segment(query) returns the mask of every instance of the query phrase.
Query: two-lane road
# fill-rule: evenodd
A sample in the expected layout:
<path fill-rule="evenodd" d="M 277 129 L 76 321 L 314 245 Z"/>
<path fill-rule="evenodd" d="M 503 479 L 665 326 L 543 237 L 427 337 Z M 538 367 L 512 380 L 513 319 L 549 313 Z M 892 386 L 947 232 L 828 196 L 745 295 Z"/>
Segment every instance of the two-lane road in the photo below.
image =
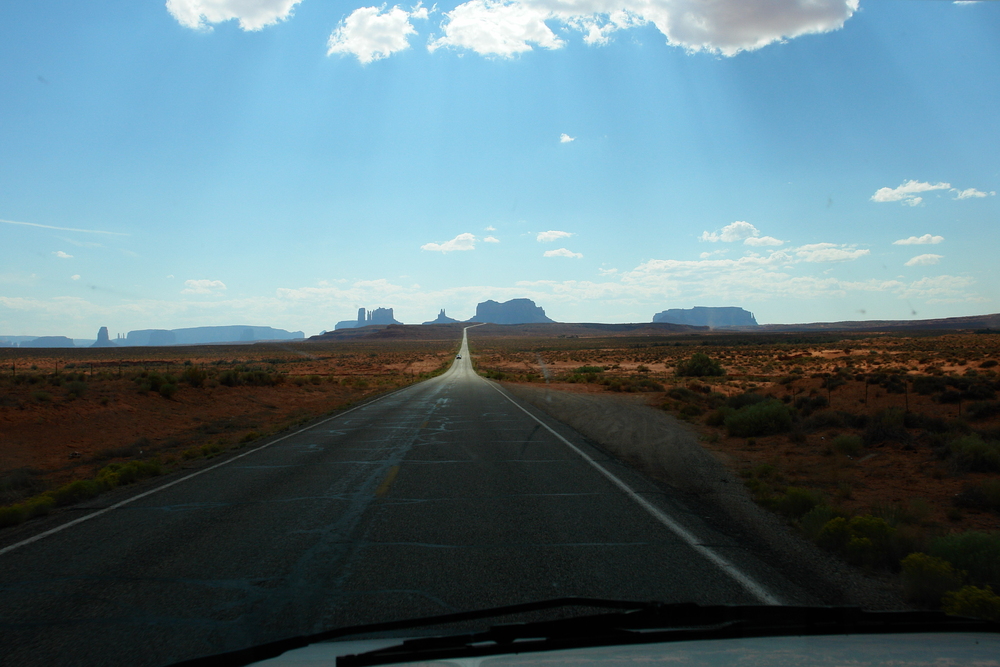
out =
<path fill-rule="evenodd" d="M 709 530 L 680 500 L 603 455 L 572 430 L 528 408 L 473 372 L 464 337 L 461 356 L 447 373 L 333 417 L 204 471 L 92 517 L 115 501 L 103 499 L 37 525 L 36 532 L 86 519 L 26 544 L 24 530 L 0 538 L 0 659 L 5 664 L 156 665 L 339 626 L 444 613 L 569 595 L 705 603 L 812 602 L 731 538 Z"/>

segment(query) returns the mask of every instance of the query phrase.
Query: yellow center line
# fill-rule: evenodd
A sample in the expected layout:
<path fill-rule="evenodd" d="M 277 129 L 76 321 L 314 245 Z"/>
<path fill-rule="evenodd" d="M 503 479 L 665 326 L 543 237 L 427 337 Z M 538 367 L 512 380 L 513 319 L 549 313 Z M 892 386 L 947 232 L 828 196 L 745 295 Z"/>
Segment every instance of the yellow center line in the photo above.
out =
<path fill-rule="evenodd" d="M 388 491 L 399 471 L 399 466 L 392 466 L 389 470 L 387 475 L 377 489 L 375 495 L 378 497 L 383 497 Z"/>

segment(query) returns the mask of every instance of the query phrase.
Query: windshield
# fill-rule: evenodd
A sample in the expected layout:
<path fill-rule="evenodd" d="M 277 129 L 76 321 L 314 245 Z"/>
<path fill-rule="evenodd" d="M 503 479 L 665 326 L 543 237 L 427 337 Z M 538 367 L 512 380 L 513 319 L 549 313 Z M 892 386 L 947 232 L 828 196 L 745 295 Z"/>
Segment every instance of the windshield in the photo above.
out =
<path fill-rule="evenodd" d="M 924 608 L 1000 617 L 1000 408 L 998 291 L 1000 3 L 893 0 L 484 0 L 372 5 L 314 0 L 185 0 L 85 3 L 56 0 L 0 5 L 0 591 L 0 649 L 20 663 L 162 664 L 335 628 L 575 596 L 674 603 Z"/>

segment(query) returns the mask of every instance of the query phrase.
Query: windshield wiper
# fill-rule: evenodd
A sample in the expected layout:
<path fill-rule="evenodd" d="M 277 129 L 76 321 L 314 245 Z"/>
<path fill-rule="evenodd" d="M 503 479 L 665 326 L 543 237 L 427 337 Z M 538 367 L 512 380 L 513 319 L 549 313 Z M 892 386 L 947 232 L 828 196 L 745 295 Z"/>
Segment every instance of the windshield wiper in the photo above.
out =
<path fill-rule="evenodd" d="M 356 655 L 338 656 L 337 667 L 357 667 L 401 662 L 424 661 L 601 646 L 710 639 L 780 636 L 933 632 L 1000 632 L 1000 624 L 927 611 L 871 612 L 855 607 L 808 607 L 675 604 L 569 597 L 481 610 L 348 627 L 281 640 L 241 650 L 177 663 L 172 667 L 194 667 L 217 665 L 237 667 L 266 659 L 312 644 L 346 638 L 523 614 L 567 607 L 606 609 L 615 611 L 552 620 L 496 625 L 484 631 L 404 640 L 400 644 Z"/>

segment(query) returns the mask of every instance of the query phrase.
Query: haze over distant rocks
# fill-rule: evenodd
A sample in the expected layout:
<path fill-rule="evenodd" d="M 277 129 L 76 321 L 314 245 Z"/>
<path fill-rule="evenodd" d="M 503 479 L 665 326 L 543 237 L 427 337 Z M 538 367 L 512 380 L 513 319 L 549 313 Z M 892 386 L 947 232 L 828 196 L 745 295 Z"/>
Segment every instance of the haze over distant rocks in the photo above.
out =
<path fill-rule="evenodd" d="M 692 326 L 706 326 L 714 328 L 738 326 L 745 327 L 759 326 L 753 314 L 740 307 L 703 307 L 697 306 L 690 309 L 669 309 L 653 315 L 653 322 L 680 324 Z"/>
<path fill-rule="evenodd" d="M 27 341 L 23 341 L 19 343 L 19 347 L 26 348 L 70 348 L 75 347 L 74 341 L 70 338 L 63 336 L 43 336 Z"/>
<path fill-rule="evenodd" d="M 442 309 L 436 319 L 423 323 L 424 325 L 457 323 L 459 320 L 449 317 L 445 314 L 445 309 Z"/>
<path fill-rule="evenodd" d="M 335 327 L 336 330 L 365 327 L 371 325 L 403 324 L 394 318 L 393 309 L 380 307 L 372 311 L 366 311 L 364 307 L 358 309 L 358 316 L 356 320 L 350 320 L 338 322 Z"/>
<path fill-rule="evenodd" d="M 303 331 L 290 332 L 285 330 L 268 327 L 234 325 L 232 326 L 214 326 L 185 328 L 169 330 L 157 329 L 130 331 L 124 340 L 119 340 L 119 344 L 130 346 L 155 346 L 230 343 L 246 343 L 260 341 L 283 340 L 301 340 L 305 338 Z"/>
<path fill-rule="evenodd" d="M 513 324 L 550 323 L 555 322 L 546 316 L 543 308 L 537 306 L 532 300 L 525 298 L 518 298 L 502 303 L 490 300 L 478 304 L 476 314 L 469 322 L 487 322 L 495 324 Z"/>
<path fill-rule="evenodd" d="M 117 347 L 116 344 L 110 341 L 108 329 L 106 326 L 102 326 L 98 332 L 97 339 L 90 347 Z"/>

